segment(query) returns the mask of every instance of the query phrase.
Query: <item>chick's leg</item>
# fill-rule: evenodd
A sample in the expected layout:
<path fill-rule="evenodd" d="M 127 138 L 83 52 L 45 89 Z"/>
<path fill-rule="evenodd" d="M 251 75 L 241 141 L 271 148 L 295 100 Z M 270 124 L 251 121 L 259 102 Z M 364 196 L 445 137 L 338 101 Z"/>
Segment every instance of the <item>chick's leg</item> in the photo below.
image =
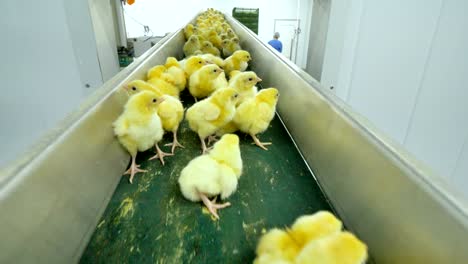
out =
<path fill-rule="evenodd" d="M 162 151 L 159 147 L 157 143 L 155 145 L 157 153 L 157 154 L 150 158 L 149 160 L 153 160 L 154 159 L 159 158 L 163 166 L 165 164 L 164 159 L 165 156 L 172 156 L 174 155 L 170 153 L 166 153 Z"/>
<path fill-rule="evenodd" d="M 262 142 L 255 136 L 257 135 L 251 134 L 251 138 L 252 137 L 254 141 L 253 145 L 254 144 L 265 150 L 269 150 L 264 146 L 268 145 L 270 145 L 273 143 L 269 142 Z"/>
<path fill-rule="evenodd" d="M 178 147 L 184 148 L 184 146 L 179 143 L 177 139 L 177 131 L 174 131 L 173 134 L 173 142 L 171 143 L 166 144 L 165 146 L 172 146 L 171 153 L 174 154 L 175 148 Z"/>
<path fill-rule="evenodd" d="M 140 165 L 137 165 L 136 162 L 136 155 L 132 156 L 132 162 L 130 167 L 123 175 L 130 174 L 129 182 L 132 183 L 133 183 L 133 178 L 136 173 L 141 172 L 147 172 L 147 170 L 138 169 Z"/>
<path fill-rule="evenodd" d="M 202 146 L 202 154 L 205 154 L 207 152 L 207 148 L 205 143 L 204 138 L 203 139 L 200 135 L 200 138 Z"/>
<path fill-rule="evenodd" d="M 200 196 L 203 202 L 211 214 L 217 219 L 219 219 L 219 215 L 217 214 L 217 210 L 220 209 L 222 209 L 231 205 L 229 202 L 222 204 L 216 204 L 216 198 L 213 199 L 213 201 L 210 201 L 208 197 L 204 194 L 203 193 L 199 193 Z"/>
<path fill-rule="evenodd" d="M 219 140 L 215 135 L 212 135 L 208 136 L 208 141 L 207 145 L 211 145 L 209 144 L 214 143 L 218 141 Z"/>

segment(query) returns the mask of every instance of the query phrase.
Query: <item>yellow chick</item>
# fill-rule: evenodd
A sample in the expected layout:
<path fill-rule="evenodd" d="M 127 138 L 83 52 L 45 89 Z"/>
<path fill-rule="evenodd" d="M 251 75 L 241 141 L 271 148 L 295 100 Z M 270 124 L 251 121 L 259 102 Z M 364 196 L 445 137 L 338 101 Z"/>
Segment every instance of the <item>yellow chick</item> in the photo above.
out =
<path fill-rule="evenodd" d="M 220 51 L 215 47 L 214 47 L 212 43 L 208 41 L 203 41 L 202 45 L 201 50 L 203 53 L 208 53 L 216 56 L 220 56 Z"/>
<path fill-rule="evenodd" d="M 202 58 L 206 60 L 208 64 L 215 64 L 222 68 L 224 67 L 224 60 L 219 57 L 212 54 L 206 53 L 208 54 L 204 54 L 200 55 Z"/>
<path fill-rule="evenodd" d="M 226 58 L 227 57 L 231 56 L 235 51 L 240 50 L 241 50 L 241 48 L 239 44 L 239 39 L 236 37 L 235 37 L 231 39 L 227 39 L 223 40 L 223 50 L 222 48 L 223 54 Z"/>
<path fill-rule="evenodd" d="M 244 50 L 237 50 L 239 51 L 235 51 L 232 55 L 225 59 L 224 64 L 224 69 L 228 75 L 231 71 L 235 70 L 244 71 L 247 69 L 248 65 L 248 61 L 252 60 L 251 59 L 250 53 Z"/>
<path fill-rule="evenodd" d="M 269 124 L 274 117 L 279 94 L 277 89 L 273 88 L 269 88 L 260 91 L 252 98 L 244 102 L 237 107 L 235 116 L 233 120 L 236 125 L 241 131 L 250 135 L 253 139 L 255 144 L 266 151 L 267 149 L 264 145 L 271 145 L 271 142 L 262 142 L 255 136 L 259 133 L 262 133 L 268 128 Z"/>
<path fill-rule="evenodd" d="M 225 36 L 227 38 L 222 39 L 222 51 L 221 49 L 224 58 L 226 58 L 232 55 L 234 53 L 230 51 L 229 48 L 231 41 L 228 37 L 226 33 Z"/>
<path fill-rule="evenodd" d="M 258 243 L 256 251 L 258 257 L 255 259 L 254 264 L 282 263 L 293 263 L 301 248 L 297 244 L 288 233 L 280 229 L 274 228 L 262 236 Z"/>
<path fill-rule="evenodd" d="M 218 34 L 217 34 L 215 30 L 210 30 L 206 36 L 205 38 L 209 40 L 213 45 L 215 47 L 219 49 L 222 49 L 222 41 Z"/>
<path fill-rule="evenodd" d="M 183 51 L 186 57 L 187 57 L 193 54 L 195 51 L 200 50 L 201 50 L 201 46 L 200 37 L 197 35 L 193 35 L 191 36 L 190 36 L 186 43 L 185 43 L 183 47 Z"/>
<path fill-rule="evenodd" d="M 193 56 L 185 60 L 181 63 L 181 65 L 185 73 L 188 80 L 190 79 L 191 75 L 202 67 L 206 65 L 207 65 L 207 61 L 204 59 L 199 55 L 195 56 Z"/>
<path fill-rule="evenodd" d="M 168 57 L 164 66 L 166 67 L 167 71 L 168 74 L 172 76 L 174 80 L 174 85 L 180 90 L 178 91 L 182 91 L 185 89 L 187 81 L 184 70 L 181 67 L 179 63 L 176 58 L 172 57 Z"/>
<path fill-rule="evenodd" d="M 216 198 L 210 201 L 209 197 L 220 195 L 223 200 L 233 194 L 237 187 L 237 183 L 242 173 L 242 162 L 239 144 L 239 139 L 237 135 L 229 134 L 224 136 L 214 145 L 212 150 L 207 154 L 197 157 L 189 162 L 187 166 L 182 170 L 178 181 L 182 193 L 185 198 L 194 202 L 202 201 L 208 209 L 211 214 L 218 220 L 219 216 L 216 211 L 231 205 L 229 202 L 222 204 L 216 204 Z"/>
<path fill-rule="evenodd" d="M 234 133 L 235 132 L 239 130 L 239 129 L 235 123 L 236 122 L 231 121 L 219 129 L 215 132 L 215 136 L 209 136 L 208 139 L 208 143 L 206 144 L 210 145 L 212 142 L 216 142 L 218 140 L 217 137 L 220 137 L 226 134 Z"/>
<path fill-rule="evenodd" d="M 189 92 L 195 99 L 209 96 L 212 93 L 219 87 L 223 85 L 226 87 L 227 85 L 227 81 L 224 76 L 224 80 L 221 78 L 217 78 L 224 72 L 220 67 L 214 64 L 209 64 L 211 65 L 206 65 L 194 73 L 190 76 L 189 85 Z"/>
<path fill-rule="evenodd" d="M 234 37 L 238 38 L 238 37 L 232 28 L 228 28 L 226 32 L 227 33 L 229 38 L 234 38 Z"/>
<path fill-rule="evenodd" d="M 288 231 L 289 234 L 299 246 L 301 248 L 311 241 L 315 240 L 331 235 L 337 234 L 341 232 L 342 226 L 342 222 L 336 218 L 333 214 L 327 211 L 320 211 L 316 213 L 311 215 L 305 215 L 298 218 L 296 220 Z"/>
<path fill-rule="evenodd" d="M 195 26 L 193 24 L 189 23 L 184 29 L 184 35 L 186 40 L 187 40 L 194 34 L 196 34 L 197 30 Z"/>
<path fill-rule="evenodd" d="M 252 71 L 248 72 L 232 71 L 230 75 L 232 76 L 229 82 L 229 87 L 235 89 L 239 95 L 236 101 L 236 107 L 249 99 L 254 98 L 257 92 L 257 87 L 254 85 L 258 82 L 263 81 Z M 216 132 L 216 136 L 221 136 L 225 134 L 232 133 L 236 132 L 239 128 L 233 120 L 221 128 Z M 208 146 L 212 141 L 216 141 L 216 137 L 209 137 Z"/>
<path fill-rule="evenodd" d="M 172 146 L 171 153 L 160 152 L 155 156 L 150 159 L 159 158 L 162 164 L 164 165 L 164 157 L 173 155 L 176 147 L 184 147 L 177 141 L 177 132 L 180 124 L 183 119 L 184 112 L 184 108 L 182 104 L 178 99 L 174 97 L 169 95 L 165 95 L 155 87 L 143 81 L 139 80 L 135 80 L 126 85 L 126 88 L 130 95 L 132 95 L 142 91 L 152 91 L 156 94 L 157 98 L 161 98 L 165 101 L 159 104 L 156 111 L 161 120 L 164 131 L 172 132 L 173 136 L 173 143 L 167 144 L 165 145 Z"/>
<path fill-rule="evenodd" d="M 257 88 L 255 85 L 263 80 L 256 75 L 256 73 L 252 71 L 246 72 L 240 72 L 233 75 L 229 81 L 229 87 L 233 88 L 237 90 L 239 94 L 239 97 L 236 106 L 240 105 L 240 104 L 249 99 L 254 97 L 257 92 Z"/>
<path fill-rule="evenodd" d="M 163 65 L 157 65 L 148 70 L 147 75 L 147 79 L 149 80 L 155 78 L 161 78 L 167 81 L 172 83 L 174 81 L 172 77 L 167 74 L 167 68 Z"/>
<path fill-rule="evenodd" d="M 158 151 L 159 149 L 157 143 L 163 138 L 163 131 L 161 121 L 156 112 L 158 105 L 163 102 L 162 98 L 158 99 L 155 93 L 148 91 L 144 91 L 130 98 L 124 107 L 124 111 L 113 124 L 115 134 L 118 138 L 119 142 L 125 147 L 130 154 L 132 158 L 131 166 L 124 174 L 130 174 L 130 183 L 132 183 L 134 175 L 139 172 L 146 172 L 146 170 L 139 169 L 139 165 L 136 164 L 136 156 L 138 151 L 145 151 L 155 145 Z"/>
<path fill-rule="evenodd" d="M 229 39 L 227 33 L 220 33 L 219 35 L 222 41 Z M 223 43 L 223 49 L 224 47 L 224 41 Z"/>
<path fill-rule="evenodd" d="M 127 91 L 130 96 L 136 94 L 136 93 L 144 90 L 145 91 L 150 91 L 156 94 L 157 98 L 159 98 L 163 95 L 161 91 L 159 89 L 147 82 L 142 80 L 133 80 L 124 86 L 125 90 Z"/>
<path fill-rule="evenodd" d="M 297 257 L 294 263 L 301 264 L 319 263 L 322 264 L 364 264 L 368 257 L 367 250 L 367 246 L 352 234 L 348 232 L 340 232 L 340 233 L 312 241 L 304 247 Z"/>
<path fill-rule="evenodd" d="M 159 89 L 163 94 L 165 94 L 173 96 L 177 98 L 179 98 L 180 89 L 175 86 L 175 81 L 173 77 L 165 72 L 166 68 L 162 65 L 158 65 L 151 70 L 150 69 L 152 75 L 156 74 L 154 73 L 160 71 L 165 71 L 160 74 L 160 77 L 154 77 L 148 80 L 147 82 Z M 155 71 L 154 68 L 158 68 Z"/>
<path fill-rule="evenodd" d="M 207 137 L 213 134 L 219 129 L 231 121 L 235 113 L 235 101 L 238 96 L 237 92 L 231 88 L 224 88 L 216 91 L 209 97 L 195 104 L 188 109 L 186 114 L 186 118 L 191 129 L 198 134 L 200 139 L 203 153 L 207 151 L 205 140 Z"/>
<path fill-rule="evenodd" d="M 231 83 L 231 79 L 235 78 L 233 77 L 240 73 L 242 72 L 238 70 L 233 70 L 235 71 L 231 71 L 229 74 L 229 83 Z"/>

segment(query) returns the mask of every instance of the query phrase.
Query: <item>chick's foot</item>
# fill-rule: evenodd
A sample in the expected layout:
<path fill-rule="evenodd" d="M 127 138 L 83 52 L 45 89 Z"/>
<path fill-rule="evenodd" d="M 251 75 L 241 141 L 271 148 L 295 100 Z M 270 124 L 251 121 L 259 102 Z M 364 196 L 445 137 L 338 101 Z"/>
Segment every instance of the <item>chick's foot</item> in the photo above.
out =
<path fill-rule="evenodd" d="M 132 157 L 132 163 L 130 167 L 124 174 L 125 175 L 129 174 L 130 175 L 129 182 L 132 183 L 133 183 L 133 178 L 136 173 L 141 172 L 147 172 L 147 170 L 139 169 L 140 165 L 137 165 L 135 161 L 136 157 Z"/>
<path fill-rule="evenodd" d="M 265 146 L 273 144 L 270 142 L 262 142 L 255 136 L 257 135 L 251 135 L 252 139 L 253 137 L 254 142 L 251 144 L 254 144 L 265 150 L 268 150 Z"/>
<path fill-rule="evenodd" d="M 157 154 L 150 158 L 149 160 L 153 160 L 154 159 L 159 158 L 163 166 L 165 164 L 164 159 L 165 156 L 172 156 L 174 155 L 170 153 L 166 153 L 161 150 L 157 144 L 155 145 L 157 153 Z"/>
<path fill-rule="evenodd" d="M 172 146 L 171 153 L 172 154 L 174 154 L 176 146 L 177 147 L 185 148 L 184 147 L 184 146 L 179 143 L 177 139 L 177 132 L 173 132 L 173 142 L 171 143 L 165 144 L 165 146 Z"/>
<path fill-rule="evenodd" d="M 211 145 L 209 144 L 214 143 L 218 141 L 219 140 L 216 136 L 212 135 L 210 135 L 209 137 L 208 135 L 208 140 L 207 145 Z"/>
<path fill-rule="evenodd" d="M 231 205 L 229 202 L 223 204 L 219 204 L 215 203 L 216 201 L 216 196 L 211 202 L 205 194 L 201 193 L 200 192 L 200 196 L 203 202 L 209 211 L 215 218 L 219 220 L 219 215 L 217 214 L 217 210 L 220 209 L 222 209 Z"/>

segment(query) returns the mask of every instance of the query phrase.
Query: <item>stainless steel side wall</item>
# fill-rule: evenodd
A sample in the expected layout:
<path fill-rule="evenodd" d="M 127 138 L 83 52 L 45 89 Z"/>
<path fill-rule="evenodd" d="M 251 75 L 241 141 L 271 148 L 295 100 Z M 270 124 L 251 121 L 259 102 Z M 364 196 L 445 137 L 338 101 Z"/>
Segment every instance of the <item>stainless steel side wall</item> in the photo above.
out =
<path fill-rule="evenodd" d="M 0 263 L 77 263 L 94 230 L 129 161 L 129 156 L 120 146 L 113 134 L 112 123 L 120 114 L 127 99 L 126 93 L 120 89 L 124 83 L 137 78 L 143 78 L 150 67 L 164 62 L 166 57 L 176 55 L 181 58 L 181 48 L 184 42 L 183 33 L 179 31 L 165 38 L 136 61 L 109 81 L 82 104 L 80 108 L 69 116 L 53 131 L 46 136 L 22 158 L 14 164 L 0 172 Z"/>
<path fill-rule="evenodd" d="M 466 209 L 451 196 L 451 191 L 444 187 L 430 171 L 412 159 L 406 152 L 379 133 L 333 95 L 321 88 L 319 84 L 300 69 L 262 43 L 249 30 L 230 18 L 231 24 L 238 33 L 243 47 L 250 51 L 253 59 L 252 68 L 264 80 L 262 84 L 266 87 L 277 87 L 280 91 L 278 110 L 282 119 L 325 192 L 350 229 L 357 233 L 368 245 L 376 263 L 392 264 L 399 263 L 426 264 L 431 263 L 468 263 L 468 224 Z"/>

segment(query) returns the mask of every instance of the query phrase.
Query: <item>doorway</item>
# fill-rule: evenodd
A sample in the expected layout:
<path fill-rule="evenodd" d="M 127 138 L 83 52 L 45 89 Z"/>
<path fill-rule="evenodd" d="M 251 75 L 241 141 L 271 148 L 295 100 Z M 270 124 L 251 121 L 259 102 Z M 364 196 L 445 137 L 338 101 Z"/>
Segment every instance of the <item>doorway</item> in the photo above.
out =
<path fill-rule="evenodd" d="M 296 63 L 298 45 L 299 35 L 301 33 L 300 24 L 300 19 L 274 19 L 274 32 L 279 32 L 280 36 L 280 41 L 282 42 L 283 46 L 282 54 L 292 61 L 292 62 Z"/>

